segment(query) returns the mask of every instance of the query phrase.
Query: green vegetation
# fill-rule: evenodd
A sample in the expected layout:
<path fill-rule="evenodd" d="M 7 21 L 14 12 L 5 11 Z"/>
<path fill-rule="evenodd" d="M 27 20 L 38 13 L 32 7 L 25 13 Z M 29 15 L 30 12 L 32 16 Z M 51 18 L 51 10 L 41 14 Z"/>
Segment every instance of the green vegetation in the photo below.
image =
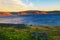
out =
<path fill-rule="evenodd" d="M 4 24 L 0 24 L 0 40 L 60 40 L 60 27 L 58 26 L 43 26 L 31 25 L 22 25 L 24 26 L 20 25 L 22 26 L 18 25 L 20 26 L 12 25 Z"/>

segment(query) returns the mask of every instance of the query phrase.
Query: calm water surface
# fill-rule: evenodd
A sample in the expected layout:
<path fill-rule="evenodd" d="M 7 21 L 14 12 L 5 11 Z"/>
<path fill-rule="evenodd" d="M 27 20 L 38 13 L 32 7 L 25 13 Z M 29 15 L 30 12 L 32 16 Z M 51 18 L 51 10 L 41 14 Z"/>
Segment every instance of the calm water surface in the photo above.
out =
<path fill-rule="evenodd" d="M 0 16 L 0 23 L 8 23 L 21 24 L 30 24 L 43 25 L 60 25 L 60 14 L 56 13 L 58 14 L 31 14 L 25 15 L 13 16 Z"/>

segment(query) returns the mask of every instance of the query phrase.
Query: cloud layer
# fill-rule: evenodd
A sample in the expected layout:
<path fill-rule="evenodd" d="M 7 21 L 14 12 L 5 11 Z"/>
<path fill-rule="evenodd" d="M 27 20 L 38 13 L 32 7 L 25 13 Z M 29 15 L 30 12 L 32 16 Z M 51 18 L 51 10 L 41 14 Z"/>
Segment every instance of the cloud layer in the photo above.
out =
<path fill-rule="evenodd" d="M 0 0 L 0 11 L 24 11 L 24 10 L 60 10 L 59 2 L 58 3 L 56 2 L 55 4 L 54 1 L 53 2 L 52 1 L 50 3 L 48 3 L 49 1 L 46 2 L 45 0 L 43 1 L 42 0 L 40 1 L 40 0 L 33 0 L 33 1 L 32 0 L 23 0 L 23 1 L 22 0 Z M 22 2 L 24 1 L 25 3 Z M 26 4 L 27 3 L 27 4 Z M 58 4 L 58 5 L 57 5 Z"/>
<path fill-rule="evenodd" d="M 16 11 L 27 10 L 28 9 L 26 5 L 21 2 L 21 0 L 0 0 L 0 11 Z"/>

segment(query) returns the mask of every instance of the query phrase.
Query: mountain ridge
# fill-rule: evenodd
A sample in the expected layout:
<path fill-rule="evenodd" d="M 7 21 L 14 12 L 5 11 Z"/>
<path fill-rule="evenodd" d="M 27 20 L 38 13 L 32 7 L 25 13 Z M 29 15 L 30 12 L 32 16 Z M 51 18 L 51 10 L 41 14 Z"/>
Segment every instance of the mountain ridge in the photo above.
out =
<path fill-rule="evenodd" d="M 4 16 L 8 15 L 6 16 L 13 15 L 20 15 L 31 14 L 45 14 L 56 13 L 54 14 L 60 13 L 60 11 L 45 11 L 33 10 L 26 10 L 28 11 L 24 11 L 14 12 L 0 12 L 0 16 Z"/>

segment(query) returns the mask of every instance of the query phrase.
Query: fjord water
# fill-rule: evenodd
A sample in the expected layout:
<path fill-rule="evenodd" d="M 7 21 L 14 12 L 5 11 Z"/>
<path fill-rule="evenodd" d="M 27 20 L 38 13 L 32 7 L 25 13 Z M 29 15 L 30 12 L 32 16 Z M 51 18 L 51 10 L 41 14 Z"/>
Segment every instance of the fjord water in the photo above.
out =
<path fill-rule="evenodd" d="M 19 24 L 29 24 L 42 25 L 60 25 L 60 14 L 59 13 L 55 14 L 51 13 L 53 14 L 33 14 L 21 15 L 9 16 L 0 16 L 0 23 L 6 23 Z"/>

